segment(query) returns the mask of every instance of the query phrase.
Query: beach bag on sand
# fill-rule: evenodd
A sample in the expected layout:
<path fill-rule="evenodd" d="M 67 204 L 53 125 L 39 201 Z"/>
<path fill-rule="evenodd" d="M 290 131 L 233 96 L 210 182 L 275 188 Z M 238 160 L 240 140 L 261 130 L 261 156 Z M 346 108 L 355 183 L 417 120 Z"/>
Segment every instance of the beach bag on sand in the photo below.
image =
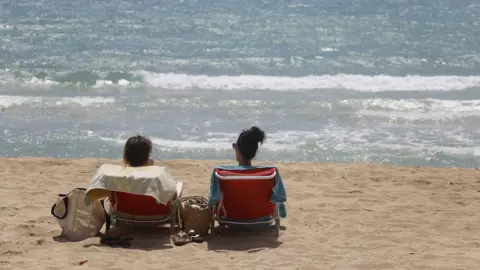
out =
<path fill-rule="evenodd" d="M 51 213 L 57 220 L 62 230 L 62 232 L 66 237 L 72 241 L 81 241 L 91 237 L 96 237 L 100 230 L 106 221 L 106 213 L 103 206 L 103 202 L 97 200 L 87 206 L 85 203 L 86 193 L 86 189 L 82 188 L 77 188 L 66 194 L 59 194 L 57 201 L 51 208 Z"/>

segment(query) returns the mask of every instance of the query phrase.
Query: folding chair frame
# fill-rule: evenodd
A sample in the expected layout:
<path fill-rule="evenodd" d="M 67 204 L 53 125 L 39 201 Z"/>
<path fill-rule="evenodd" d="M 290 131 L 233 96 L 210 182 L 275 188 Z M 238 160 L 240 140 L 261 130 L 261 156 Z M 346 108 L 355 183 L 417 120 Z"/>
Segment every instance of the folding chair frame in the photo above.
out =
<path fill-rule="evenodd" d="M 138 220 L 126 218 L 118 217 L 115 210 L 107 217 L 111 220 L 106 224 L 110 224 L 112 220 L 122 221 L 127 223 L 146 224 L 153 226 L 157 226 L 162 225 L 169 223 L 170 225 L 170 234 L 174 236 L 176 225 L 181 226 L 180 202 L 183 192 L 183 182 L 178 182 L 176 187 L 177 191 L 175 199 L 171 203 L 171 213 L 163 219 L 155 220 Z M 106 231 L 108 232 L 110 226 L 107 227 Z M 117 207 L 113 207 L 114 209 Z"/>
<path fill-rule="evenodd" d="M 280 233 L 280 228 L 279 203 L 275 203 L 274 211 L 271 219 L 264 221 L 251 222 L 231 221 L 222 220 L 220 213 L 222 210 L 226 216 L 226 211 L 223 202 L 223 191 L 222 194 L 222 200 L 216 205 L 212 206 L 211 210 L 213 214 L 210 225 L 210 234 L 215 236 L 215 221 L 219 223 L 220 226 L 229 224 L 242 225 L 249 226 L 247 225 L 268 224 L 275 223 L 275 237 L 278 238 Z M 272 175 L 264 176 L 250 176 L 246 175 L 238 176 L 220 176 L 215 169 L 215 175 L 217 179 L 226 180 L 259 180 L 263 179 L 266 180 L 270 179 L 275 178 L 276 174 L 276 170 Z"/>

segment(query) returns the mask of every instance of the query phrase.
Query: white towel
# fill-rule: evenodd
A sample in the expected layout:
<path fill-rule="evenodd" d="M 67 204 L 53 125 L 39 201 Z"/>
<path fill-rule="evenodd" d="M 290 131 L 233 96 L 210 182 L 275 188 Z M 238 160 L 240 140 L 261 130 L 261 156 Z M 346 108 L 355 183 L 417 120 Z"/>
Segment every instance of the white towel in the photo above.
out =
<path fill-rule="evenodd" d="M 167 204 L 173 198 L 176 193 L 176 184 L 166 167 L 156 166 L 128 167 L 118 165 L 104 164 L 96 172 L 87 190 L 87 201 L 99 199 L 108 195 L 110 191 L 119 192 L 123 192 L 132 194 L 152 196 L 160 204 Z M 91 202 L 85 202 L 88 204 Z"/>

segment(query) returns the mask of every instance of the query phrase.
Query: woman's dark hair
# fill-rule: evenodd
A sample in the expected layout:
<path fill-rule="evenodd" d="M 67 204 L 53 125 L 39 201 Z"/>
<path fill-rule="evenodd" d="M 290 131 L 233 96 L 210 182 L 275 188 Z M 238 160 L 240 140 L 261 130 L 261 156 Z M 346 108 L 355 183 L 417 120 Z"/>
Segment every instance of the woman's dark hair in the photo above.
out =
<path fill-rule="evenodd" d="M 124 162 L 133 167 L 144 166 L 148 163 L 152 149 L 152 142 L 148 138 L 138 135 L 129 138 L 125 144 L 123 156 Z"/>
<path fill-rule="evenodd" d="M 265 132 L 259 128 L 254 126 L 249 129 L 243 130 L 240 134 L 237 140 L 236 144 L 237 148 L 242 156 L 244 160 L 252 160 L 255 156 L 258 149 L 258 143 L 262 144 L 265 140 L 266 136 Z"/>

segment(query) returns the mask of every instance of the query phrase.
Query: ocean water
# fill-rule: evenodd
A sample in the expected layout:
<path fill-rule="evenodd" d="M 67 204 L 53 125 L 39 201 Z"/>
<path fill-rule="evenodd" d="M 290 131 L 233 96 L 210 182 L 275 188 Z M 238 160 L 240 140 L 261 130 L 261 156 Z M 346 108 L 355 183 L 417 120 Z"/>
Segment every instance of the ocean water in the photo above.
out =
<path fill-rule="evenodd" d="M 221 0 L 162 0 L 158 1 L 106 0 L 65 1 L 53 0 L 2 0 L 0 4 L 0 156 L 102 157 L 120 158 L 125 139 L 137 133 L 149 136 L 155 144 L 154 159 L 184 158 L 205 159 L 233 158 L 231 144 L 241 130 L 255 124 L 264 129 L 268 137 L 257 157 L 262 160 L 340 162 L 374 162 L 407 165 L 480 167 L 480 4 L 474 0 Z"/>

